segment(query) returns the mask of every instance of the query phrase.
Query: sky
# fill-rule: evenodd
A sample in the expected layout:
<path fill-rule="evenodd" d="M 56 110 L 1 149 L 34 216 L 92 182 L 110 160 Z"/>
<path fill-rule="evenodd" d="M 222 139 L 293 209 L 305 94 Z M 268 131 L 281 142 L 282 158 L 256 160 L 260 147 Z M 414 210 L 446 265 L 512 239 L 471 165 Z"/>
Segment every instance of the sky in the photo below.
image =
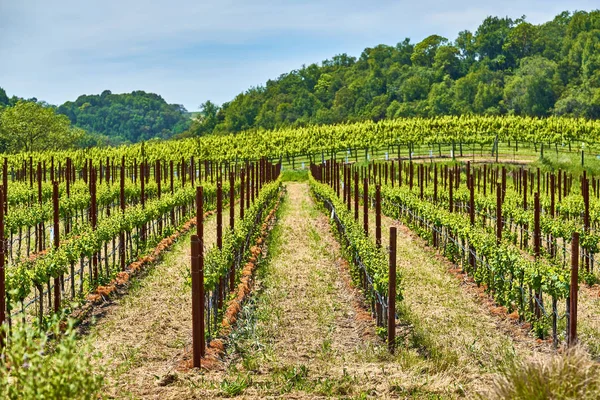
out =
<path fill-rule="evenodd" d="M 475 31 L 484 18 L 489 15 L 516 18 L 525 15 L 530 23 L 543 23 L 565 10 L 591 10 L 600 8 L 599 0 L 498 0 L 494 1 L 474 0 L 361 1 L 347 0 L 230 1 L 174 0 L 0 0 L 0 85 L 11 95 L 28 98 L 33 97 L 54 104 L 76 99 L 80 94 L 98 94 L 107 89 L 119 93 L 141 90 L 158 93 L 169 103 L 183 104 L 189 111 L 195 111 L 206 99 L 220 104 L 234 98 L 237 94 L 290 71 L 344 53 L 358 57 L 364 48 L 381 44 L 394 45 L 408 36 L 414 44 L 433 33 L 454 40 L 461 29 Z"/>

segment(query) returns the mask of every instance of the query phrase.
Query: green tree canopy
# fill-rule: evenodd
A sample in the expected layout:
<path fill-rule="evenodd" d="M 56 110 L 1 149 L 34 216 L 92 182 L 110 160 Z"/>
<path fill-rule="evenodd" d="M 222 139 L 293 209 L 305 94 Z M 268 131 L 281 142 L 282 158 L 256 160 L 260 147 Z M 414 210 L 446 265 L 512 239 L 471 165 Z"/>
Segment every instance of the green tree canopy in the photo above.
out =
<path fill-rule="evenodd" d="M 53 150 L 72 148 L 83 136 L 84 132 L 80 129 L 71 127 L 70 121 L 66 116 L 57 114 L 53 108 L 43 106 L 34 102 L 24 101 L 18 101 L 15 106 L 5 109 L 0 115 L 0 145 L 3 151 L 14 152 L 23 152 Z"/>

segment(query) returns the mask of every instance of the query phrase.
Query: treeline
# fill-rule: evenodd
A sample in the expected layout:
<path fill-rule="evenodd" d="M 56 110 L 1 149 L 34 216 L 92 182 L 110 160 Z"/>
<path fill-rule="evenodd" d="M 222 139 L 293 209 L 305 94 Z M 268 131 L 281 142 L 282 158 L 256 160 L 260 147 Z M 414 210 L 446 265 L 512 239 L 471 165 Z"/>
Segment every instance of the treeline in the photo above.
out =
<path fill-rule="evenodd" d="M 142 91 L 136 91 L 124 94 L 112 94 L 110 90 L 105 90 L 99 95 L 82 95 L 73 102 L 67 102 L 57 108 L 57 112 L 67 116 L 74 125 L 92 133 L 104 135 L 110 144 L 133 143 L 156 138 L 165 139 L 169 138 L 175 134 L 182 133 L 190 127 L 190 117 L 186 109 L 181 105 L 169 104 L 159 95 Z"/>
<path fill-rule="evenodd" d="M 159 95 L 138 91 L 127 94 L 113 94 L 107 90 L 100 95 L 82 95 L 74 102 L 68 102 L 58 107 L 35 98 L 25 99 L 15 96 L 9 97 L 4 89 L 0 88 L 0 152 L 39 151 L 55 149 L 83 148 L 132 143 L 158 138 L 167 139 L 188 129 L 191 123 L 189 114 L 182 105 L 169 104 Z"/>
<path fill-rule="evenodd" d="M 394 46 L 381 45 L 365 49 L 358 59 L 344 54 L 295 70 L 256 88 L 252 88 L 219 107 L 210 101 L 203 103 L 199 117 L 184 136 L 202 135 L 213 132 L 237 132 L 249 129 L 338 123 L 344 121 L 376 120 L 399 117 L 429 117 L 464 114 L 546 116 L 553 115 L 600 118 L 600 10 L 589 12 L 563 12 L 551 21 L 538 25 L 531 24 L 523 17 L 518 19 L 487 17 L 475 32 L 461 31 L 453 41 L 435 34 L 414 45 L 408 38 Z"/>

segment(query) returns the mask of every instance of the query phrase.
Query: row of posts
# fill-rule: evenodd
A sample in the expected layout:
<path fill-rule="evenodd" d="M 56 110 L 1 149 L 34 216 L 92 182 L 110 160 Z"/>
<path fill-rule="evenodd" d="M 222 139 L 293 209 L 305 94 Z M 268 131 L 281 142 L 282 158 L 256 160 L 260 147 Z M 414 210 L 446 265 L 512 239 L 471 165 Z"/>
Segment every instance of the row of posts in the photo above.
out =
<path fill-rule="evenodd" d="M 196 234 L 191 236 L 191 266 L 192 288 L 192 363 L 194 368 L 199 368 L 201 364 L 201 358 L 205 356 L 206 350 L 205 325 L 205 312 L 204 263 L 204 214 L 203 187 L 199 185 L 196 189 Z M 261 159 L 255 169 L 253 164 L 240 171 L 239 214 L 239 218 L 243 220 L 245 212 L 258 196 L 263 185 L 276 179 L 281 170 L 281 164 L 272 164 L 265 159 Z M 216 230 L 216 244 L 218 249 L 222 251 L 223 241 L 223 198 L 222 187 L 220 179 L 217 183 Z M 235 262 L 231 265 L 226 277 L 220 277 L 218 285 L 219 297 L 218 308 L 222 308 L 224 295 L 228 286 L 230 292 L 234 292 L 236 275 Z M 229 200 L 229 221 L 230 229 L 235 229 L 235 173 L 231 172 L 229 176 L 230 183 Z"/>
<path fill-rule="evenodd" d="M 334 162 L 317 165 L 311 165 L 311 172 L 316 179 L 323 183 L 329 184 L 346 205 L 348 211 L 352 211 L 352 197 L 354 197 L 354 217 L 357 222 L 359 218 L 359 175 L 357 171 L 352 171 L 350 165 Z M 388 280 L 388 305 L 387 321 L 388 345 L 389 351 L 393 353 L 395 349 L 396 308 L 395 304 L 397 279 L 396 281 L 397 233 L 397 228 L 392 226 L 389 233 L 389 257 Z M 376 185 L 375 202 L 375 241 L 378 248 L 382 247 L 382 225 L 381 194 L 381 185 Z M 369 177 L 364 177 L 363 182 L 363 229 L 367 237 L 369 233 Z M 380 303 L 376 300 L 376 308 L 377 324 L 381 325 L 383 321 L 379 319 L 382 312 Z M 361 278 L 366 291 L 366 271 L 363 271 Z M 343 173 L 343 190 L 340 194 L 341 178 Z M 354 196 L 351 195 L 354 188 Z M 354 186 L 351 185 L 354 179 Z"/>

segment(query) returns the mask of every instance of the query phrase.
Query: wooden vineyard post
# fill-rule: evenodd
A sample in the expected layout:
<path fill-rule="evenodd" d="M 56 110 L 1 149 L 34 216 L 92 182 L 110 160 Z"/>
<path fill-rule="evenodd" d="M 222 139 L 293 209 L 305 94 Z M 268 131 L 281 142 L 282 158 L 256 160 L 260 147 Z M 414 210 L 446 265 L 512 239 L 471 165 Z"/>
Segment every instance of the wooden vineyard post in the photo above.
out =
<path fill-rule="evenodd" d="M 376 189 L 376 203 L 375 207 L 376 211 L 376 243 L 377 247 L 381 247 L 382 243 L 381 235 L 381 186 L 377 184 Z"/>
<path fill-rule="evenodd" d="M 369 201 L 368 194 L 368 178 L 364 178 L 363 197 L 363 226 L 365 233 L 365 235 L 368 235 L 368 205 Z"/>
<path fill-rule="evenodd" d="M 397 227 L 390 227 L 390 244 L 389 267 L 389 275 L 388 280 L 389 284 L 388 291 L 388 348 L 390 353 L 394 353 L 395 347 L 395 316 L 396 312 L 395 308 L 396 292 L 396 245 Z"/>
<path fill-rule="evenodd" d="M 200 264 L 199 260 L 200 246 L 200 241 L 197 235 L 192 235 L 191 240 L 191 267 L 192 289 L 192 324 L 193 352 L 193 368 L 201 368 L 201 337 L 200 306 L 203 302 L 203 299 L 200 295 L 202 283 L 200 276 Z"/>
<path fill-rule="evenodd" d="M 54 249 L 58 249 L 60 241 L 59 232 L 60 227 L 59 220 L 59 191 L 58 182 L 54 180 L 53 185 L 52 199 L 53 205 L 53 241 Z M 57 314 L 60 310 L 61 304 L 61 277 L 57 275 L 54 279 L 54 310 Z"/>
<path fill-rule="evenodd" d="M 573 232 L 571 246 L 571 279 L 569 301 L 569 314 L 568 337 L 568 345 L 571 346 L 575 345 L 577 341 L 577 308 L 578 286 L 579 249 L 579 232 Z"/>

